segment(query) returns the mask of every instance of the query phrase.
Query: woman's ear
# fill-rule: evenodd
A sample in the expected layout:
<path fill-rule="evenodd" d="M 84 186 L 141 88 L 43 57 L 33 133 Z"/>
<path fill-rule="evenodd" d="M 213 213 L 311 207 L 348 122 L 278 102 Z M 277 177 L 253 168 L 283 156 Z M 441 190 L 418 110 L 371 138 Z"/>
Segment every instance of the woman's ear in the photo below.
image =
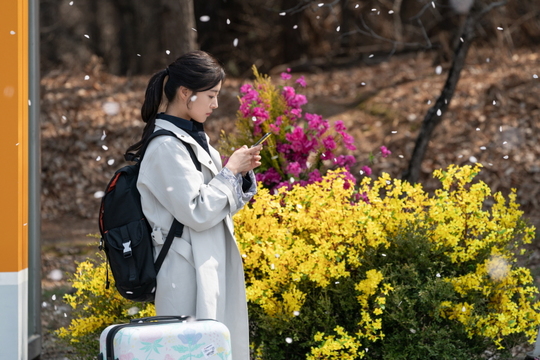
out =
<path fill-rule="evenodd" d="M 177 96 L 184 102 L 188 99 L 190 98 L 192 91 L 189 89 L 183 86 L 180 86 L 177 91 Z"/>

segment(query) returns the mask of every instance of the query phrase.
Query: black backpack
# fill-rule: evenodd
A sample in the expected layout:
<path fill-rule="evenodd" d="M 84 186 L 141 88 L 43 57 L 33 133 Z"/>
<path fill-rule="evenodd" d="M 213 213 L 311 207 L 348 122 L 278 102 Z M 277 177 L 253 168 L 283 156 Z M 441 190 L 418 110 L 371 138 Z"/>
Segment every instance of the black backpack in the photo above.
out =
<path fill-rule="evenodd" d="M 116 171 L 109 183 L 101 200 L 99 216 L 99 227 L 101 235 L 101 239 L 99 248 L 104 250 L 114 278 L 116 288 L 123 297 L 130 300 L 142 302 L 155 300 L 156 277 L 175 236 L 181 237 L 184 225 L 175 219 L 156 261 L 154 263 L 152 236 L 152 230 L 142 211 L 140 194 L 136 186 L 141 162 L 147 147 L 151 140 L 158 136 L 166 135 L 176 137 L 175 133 L 165 130 L 158 130 L 151 135 L 136 154 L 126 153 L 126 160 L 136 162 L 135 164 L 126 166 Z M 189 144 L 185 144 L 197 169 L 201 172 L 201 166 Z M 109 288 L 108 269 L 106 287 Z"/>

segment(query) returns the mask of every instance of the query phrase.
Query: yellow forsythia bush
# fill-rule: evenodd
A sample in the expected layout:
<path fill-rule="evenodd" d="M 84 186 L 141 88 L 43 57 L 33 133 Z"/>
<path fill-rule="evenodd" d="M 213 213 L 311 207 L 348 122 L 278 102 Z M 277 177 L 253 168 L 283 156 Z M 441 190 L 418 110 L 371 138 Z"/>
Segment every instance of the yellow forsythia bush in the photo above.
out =
<path fill-rule="evenodd" d="M 538 291 L 528 269 L 518 264 L 524 246 L 535 237 L 535 229 L 524 222 L 513 191 L 506 197 L 499 193 L 492 194 L 487 184 L 474 179 L 481 167 L 453 166 L 433 173 L 441 182 L 441 188 L 429 195 L 420 185 L 412 185 L 384 174 L 377 179 L 364 177 L 356 187 L 346 171 L 330 171 L 318 182 L 270 190 L 261 187 L 251 204 L 235 215 L 236 236 L 244 262 L 254 359 L 274 360 L 317 359 L 479 359 L 494 356 L 505 359 L 514 345 L 534 341 L 540 322 L 540 304 L 537 299 Z M 135 304 L 121 298 L 113 288 L 105 291 L 105 263 L 87 261 L 80 264 L 72 282 L 77 292 L 64 298 L 74 308 L 71 326 L 59 331 L 59 335 L 70 341 L 84 358 L 84 347 L 97 353 L 97 336 L 106 325 L 153 314 L 152 305 Z"/>
<path fill-rule="evenodd" d="M 61 339 L 65 339 L 69 345 L 75 350 L 77 359 L 94 359 L 99 351 L 99 337 L 103 329 L 112 324 L 128 322 L 132 319 L 156 315 L 153 303 L 137 303 L 123 298 L 114 287 L 114 280 L 109 268 L 108 276 L 111 283 L 108 289 L 106 286 L 108 265 L 103 255 L 99 252 L 97 260 L 89 259 L 78 264 L 77 269 L 71 280 L 72 286 L 76 292 L 64 295 L 64 300 L 72 309 L 72 319 L 69 326 L 60 328 L 57 333 Z"/>
<path fill-rule="evenodd" d="M 492 354 L 507 354 L 510 347 L 524 341 L 534 342 L 540 322 L 538 292 L 528 269 L 518 266 L 517 260 L 524 244 L 534 238 L 534 228 L 524 223 L 513 192 L 506 198 L 500 193 L 493 194 L 485 183 L 472 181 L 481 168 L 452 166 L 434 173 L 443 186 L 432 195 L 427 194 L 420 185 L 412 185 L 384 174 L 376 180 L 365 177 L 357 189 L 340 171 L 330 172 L 319 182 L 274 193 L 261 189 L 254 202 L 235 216 L 237 238 L 245 264 L 248 302 L 257 357 L 263 359 L 469 359 L 482 358 L 488 350 Z M 364 200 L 353 202 L 357 191 Z"/>

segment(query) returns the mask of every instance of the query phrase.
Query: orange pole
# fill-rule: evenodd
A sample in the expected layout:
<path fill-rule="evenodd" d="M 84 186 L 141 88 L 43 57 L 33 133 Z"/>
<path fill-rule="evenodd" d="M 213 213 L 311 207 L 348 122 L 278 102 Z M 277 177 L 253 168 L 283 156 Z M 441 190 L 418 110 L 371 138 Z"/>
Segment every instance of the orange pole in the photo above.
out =
<path fill-rule="evenodd" d="M 0 0 L 0 45 L 3 53 L 0 59 L 0 109 L 2 109 L 3 124 L 0 142 L 0 156 L 2 167 L 0 178 L 0 198 L 2 202 L 0 213 L 2 228 L 2 250 L 0 254 L 0 320 L 0 348 L 4 357 L 12 359 L 27 359 L 28 273 L 28 108 L 28 0 Z"/>

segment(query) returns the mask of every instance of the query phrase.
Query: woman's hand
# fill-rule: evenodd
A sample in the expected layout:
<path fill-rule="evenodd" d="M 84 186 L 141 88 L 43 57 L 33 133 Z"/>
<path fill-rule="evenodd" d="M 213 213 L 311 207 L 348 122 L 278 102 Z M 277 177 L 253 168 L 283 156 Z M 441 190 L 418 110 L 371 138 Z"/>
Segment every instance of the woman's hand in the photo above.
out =
<path fill-rule="evenodd" d="M 245 145 L 233 152 L 225 167 L 229 169 L 236 176 L 239 172 L 244 176 L 249 171 L 261 165 L 261 159 L 260 152 L 262 148 L 262 145 L 260 145 L 249 148 Z"/>

